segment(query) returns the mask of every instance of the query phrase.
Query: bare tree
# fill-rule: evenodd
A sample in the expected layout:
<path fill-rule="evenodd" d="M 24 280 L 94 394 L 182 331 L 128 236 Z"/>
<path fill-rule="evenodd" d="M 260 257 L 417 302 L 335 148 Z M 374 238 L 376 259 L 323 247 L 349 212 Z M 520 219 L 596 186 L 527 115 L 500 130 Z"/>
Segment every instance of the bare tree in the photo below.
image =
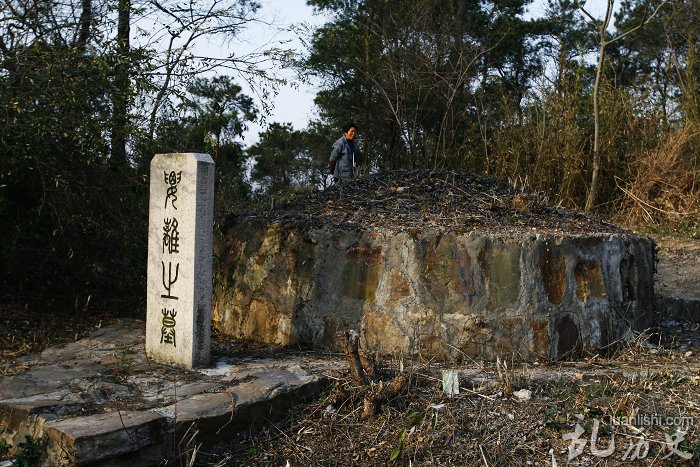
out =
<path fill-rule="evenodd" d="M 462 33 L 449 28 L 442 30 L 435 24 L 429 2 L 411 2 L 411 11 L 389 10 L 385 16 L 367 22 L 373 41 L 378 44 L 382 52 L 372 67 L 366 66 L 363 72 L 368 82 L 384 107 L 384 114 L 396 128 L 402 142 L 408 150 L 408 160 L 402 161 L 405 166 L 426 165 L 439 166 L 449 154 L 453 154 L 464 115 L 464 95 L 475 72 L 474 64 L 483 53 L 483 47 L 463 40 Z"/>
<path fill-rule="evenodd" d="M 586 199 L 584 210 L 586 214 L 590 214 L 595 206 L 599 182 L 598 180 L 601 162 L 601 136 L 600 113 L 600 87 L 605 61 L 606 47 L 636 31 L 651 21 L 668 0 L 663 0 L 649 15 L 647 9 L 644 16 L 638 25 L 609 39 L 607 33 L 613 13 L 614 0 L 607 0 L 605 13 L 602 20 L 596 19 L 583 5 L 579 5 L 579 9 L 587 18 L 591 27 L 596 30 L 599 38 L 598 44 L 599 48 L 593 94 L 594 144 L 594 149 L 591 182 Z"/>
<path fill-rule="evenodd" d="M 238 55 L 232 52 L 224 56 L 204 55 L 194 46 L 200 41 L 229 43 L 246 27 L 255 22 L 265 23 L 255 15 L 260 6 L 255 2 L 232 0 L 212 0 L 184 3 L 173 1 L 148 0 L 147 4 L 151 11 L 142 18 L 144 24 L 151 23 L 153 32 L 149 33 L 146 47 L 157 50 L 156 66 L 148 72 L 156 89 L 148 114 L 147 137 L 149 144 L 153 141 L 159 111 L 168 96 L 178 93 L 188 82 L 206 72 L 224 70 L 237 74 L 250 84 L 263 102 L 263 109 L 266 109 L 266 98 L 285 82 L 273 71 L 293 55 L 292 51 L 279 47 L 265 47 L 244 55 Z"/>

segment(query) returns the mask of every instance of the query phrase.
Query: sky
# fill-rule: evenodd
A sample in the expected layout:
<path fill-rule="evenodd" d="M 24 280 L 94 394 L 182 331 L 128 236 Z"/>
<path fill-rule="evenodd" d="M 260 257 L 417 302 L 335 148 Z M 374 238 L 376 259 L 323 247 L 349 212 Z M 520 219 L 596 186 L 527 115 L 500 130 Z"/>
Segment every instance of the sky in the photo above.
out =
<path fill-rule="evenodd" d="M 272 27 L 256 24 L 246 29 L 241 36 L 238 47 L 244 49 L 248 46 L 250 51 L 260 47 L 265 48 L 277 46 L 293 49 L 300 53 L 304 52 L 303 46 L 296 33 L 289 30 L 292 25 L 307 24 L 311 26 L 320 26 L 326 22 L 327 18 L 321 15 L 315 15 L 312 7 L 306 5 L 306 0 L 261 0 L 262 6 L 259 15 L 265 22 L 276 23 L 276 27 Z M 244 144 L 248 146 L 258 141 L 258 133 L 264 130 L 266 125 L 272 122 L 291 123 L 296 130 L 304 129 L 315 114 L 315 109 L 313 101 L 317 91 L 316 86 L 299 82 L 291 71 L 287 70 L 280 73 L 291 83 L 280 88 L 279 93 L 273 100 L 273 106 L 271 114 L 266 117 L 267 121 L 264 125 L 257 123 L 250 124 L 248 130 L 244 134 Z M 249 90 L 248 95 L 255 95 Z"/>
<path fill-rule="evenodd" d="M 237 45 L 241 52 L 275 46 L 283 46 L 303 52 L 303 46 L 296 33 L 289 30 L 290 26 L 304 23 L 310 26 L 320 26 L 329 19 L 321 15 L 315 15 L 313 8 L 307 5 L 305 0 L 261 0 L 262 6 L 259 16 L 267 23 L 276 23 L 276 28 L 257 24 L 249 27 L 241 36 Z M 313 101 L 318 87 L 313 84 L 298 83 L 292 73 L 289 71 L 281 74 L 297 86 L 288 85 L 281 87 L 279 93 L 272 101 L 273 107 L 266 124 L 252 123 L 244 134 L 244 145 L 248 146 L 257 142 L 259 132 L 264 131 L 266 125 L 271 122 L 290 123 L 298 130 L 306 128 L 307 124 L 316 114 Z M 605 0 L 587 0 L 585 3 L 586 9 L 596 17 L 600 17 L 604 14 Z M 528 8 L 528 16 L 536 17 L 544 14 L 546 7 L 546 0 L 535 0 Z M 249 87 L 247 94 L 254 95 Z"/>

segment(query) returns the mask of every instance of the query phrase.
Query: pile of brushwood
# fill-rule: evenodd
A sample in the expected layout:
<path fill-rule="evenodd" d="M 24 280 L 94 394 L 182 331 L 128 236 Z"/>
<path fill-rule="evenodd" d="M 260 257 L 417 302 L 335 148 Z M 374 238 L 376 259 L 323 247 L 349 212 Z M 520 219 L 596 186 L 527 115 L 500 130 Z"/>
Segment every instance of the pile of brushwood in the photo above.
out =
<path fill-rule="evenodd" d="M 404 360 L 399 357 L 376 360 L 358 351 L 355 333 L 343 333 L 337 337 L 349 363 L 347 370 L 332 372 L 327 391 L 316 401 L 295 408 L 284 420 L 271 420 L 260 432 L 240 436 L 214 447 L 194 451 L 189 459 L 199 466 L 247 465 L 318 466 L 377 465 L 487 465 L 491 466 L 534 465 L 560 466 L 569 465 L 697 465 L 700 460 L 700 363 L 695 355 L 700 348 L 679 346 L 668 336 L 642 335 L 606 356 L 588 355 L 579 361 L 517 363 L 512 361 L 481 362 L 469 361 L 442 363 L 420 360 Z M 459 393 L 444 391 L 445 374 L 459 374 Z"/>
<path fill-rule="evenodd" d="M 281 202 L 271 203 L 268 209 L 252 214 L 237 214 L 232 217 L 255 217 L 289 226 L 316 227 L 326 225 L 364 229 L 379 228 L 397 231 L 432 229 L 442 232 L 453 231 L 463 233 L 471 231 L 483 231 L 506 233 L 540 232 L 551 233 L 613 233 L 624 232 L 620 227 L 548 203 L 542 195 L 524 193 L 488 177 L 453 171 L 400 170 L 361 177 L 348 182 L 334 184 L 327 189 Z"/>

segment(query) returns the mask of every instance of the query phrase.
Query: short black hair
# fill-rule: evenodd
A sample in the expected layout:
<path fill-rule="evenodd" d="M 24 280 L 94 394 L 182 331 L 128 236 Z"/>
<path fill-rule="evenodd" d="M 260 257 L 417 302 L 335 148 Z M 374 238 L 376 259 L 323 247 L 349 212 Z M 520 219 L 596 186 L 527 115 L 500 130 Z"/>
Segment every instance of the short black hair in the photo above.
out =
<path fill-rule="evenodd" d="M 342 128 L 343 133 L 347 133 L 350 129 L 354 127 L 358 132 L 359 130 L 359 129 L 357 125 L 353 122 L 351 121 L 344 125 Z"/>

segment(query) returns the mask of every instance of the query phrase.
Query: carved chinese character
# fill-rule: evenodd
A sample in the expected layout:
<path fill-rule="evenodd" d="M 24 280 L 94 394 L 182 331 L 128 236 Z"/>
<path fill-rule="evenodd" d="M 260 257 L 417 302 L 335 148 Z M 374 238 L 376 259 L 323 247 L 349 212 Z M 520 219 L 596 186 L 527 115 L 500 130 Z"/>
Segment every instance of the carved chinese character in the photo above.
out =
<path fill-rule="evenodd" d="M 593 423 L 593 427 L 591 437 L 591 442 L 590 447 L 592 455 L 603 458 L 608 457 L 614 453 L 615 449 L 615 436 L 613 432 L 610 443 L 606 449 L 598 449 L 597 444 L 598 439 L 598 435 L 600 423 L 598 419 L 594 419 Z"/>
<path fill-rule="evenodd" d="M 177 219 L 173 217 L 172 219 L 168 218 L 164 219 L 163 248 L 163 252 L 167 252 L 170 254 L 175 253 L 179 253 L 179 232 L 177 228 L 178 224 Z"/>
<path fill-rule="evenodd" d="M 163 307 L 162 311 L 162 315 L 161 340 L 160 339 L 161 344 L 170 344 L 176 347 L 175 331 L 175 327 L 176 323 L 175 317 L 178 313 L 173 309 L 169 310 Z"/>
<path fill-rule="evenodd" d="M 177 281 L 179 273 L 179 263 L 176 264 L 176 268 L 174 278 L 173 277 L 172 264 L 170 261 L 168 264 L 168 277 L 166 281 L 165 263 L 161 260 L 162 268 L 162 281 L 163 285 L 167 292 L 168 293 L 160 295 L 162 298 L 178 300 L 178 297 L 171 294 L 171 289 L 173 285 Z"/>
<path fill-rule="evenodd" d="M 582 454 L 587 443 L 587 440 L 581 437 L 585 430 L 578 424 L 576 424 L 573 432 L 563 434 L 562 437 L 563 440 L 569 440 L 570 444 L 568 448 L 568 462 L 570 462 L 575 458 Z"/>
<path fill-rule="evenodd" d="M 689 452 L 684 452 L 679 449 L 680 444 L 685 440 L 685 432 L 678 430 L 671 435 L 667 433 L 664 433 L 665 439 L 666 439 L 665 448 L 669 451 L 667 455 L 660 458 L 663 459 L 667 459 L 674 454 L 684 459 L 688 460 L 692 458 L 693 454 Z"/>
<path fill-rule="evenodd" d="M 168 202 L 171 199 L 171 204 L 174 209 L 177 210 L 175 203 L 177 199 L 177 186 L 181 180 L 181 176 L 182 172 L 178 172 L 172 171 L 168 173 L 164 171 L 164 179 L 165 183 L 169 185 L 166 192 L 165 206 L 163 207 L 167 208 Z"/>
<path fill-rule="evenodd" d="M 649 441 L 646 440 L 643 434 L 640 433 L 640 436 L 636 438 L 638 440 L 635 442 L 632 440 L 629 441 L 628 447 L 623 456 L 622 460 L 632 461 L 645 459 L 648 455 L 650 446 Z"/>

